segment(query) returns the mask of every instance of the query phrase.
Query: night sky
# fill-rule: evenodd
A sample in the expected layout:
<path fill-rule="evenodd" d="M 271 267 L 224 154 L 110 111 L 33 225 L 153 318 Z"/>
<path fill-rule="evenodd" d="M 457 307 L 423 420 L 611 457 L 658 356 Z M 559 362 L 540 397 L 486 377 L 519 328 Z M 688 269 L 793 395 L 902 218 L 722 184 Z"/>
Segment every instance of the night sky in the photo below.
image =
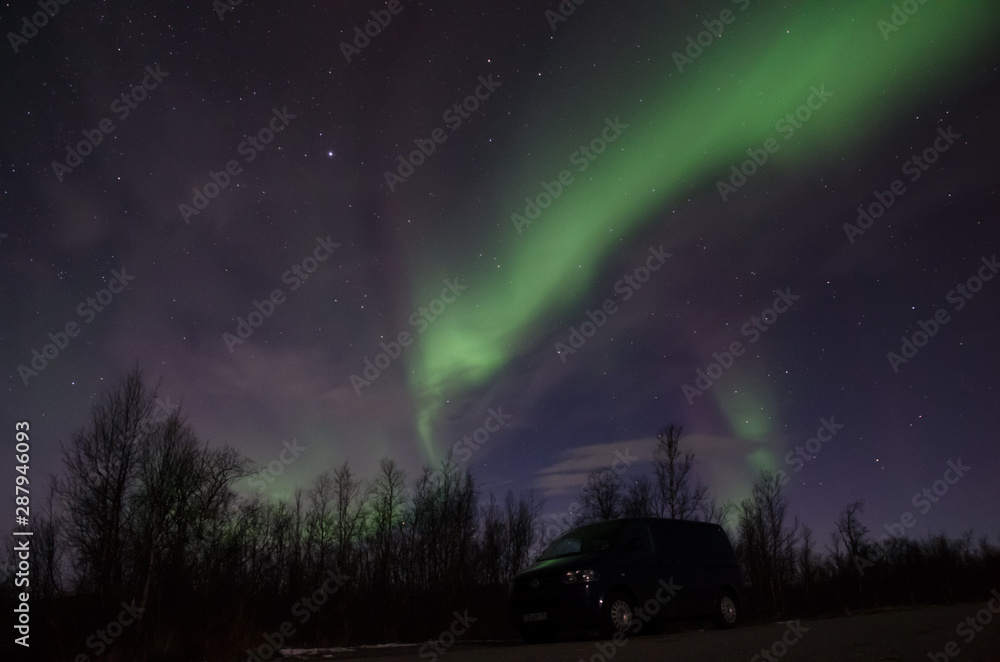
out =
<path fill-rule="evenodd" d="M 696 472 L 721 501 L 744 498 L 760 469 L 785 470 L 790 511 L 825 539 L 844 505 L 865 498 L 864 522 L 877 532 L 909 511 L 917 518 L 909 533 L 1000 533 L 996 418 L 1000 405 L 997 155 L 1000 151 L 997 23 L 1000 7 L 991 2 L 815 2 L 774 7 L 754 2 L 393 2 L 92 3 L 51 1 L 59 13 L 45 18 L 36 2 L 4 3 L 3 91 L 0 114 L 2 430 L 12 445 L 15 420 L 32 423 L 32 480 L 60 471 L 60 447 L 85 423 L 94 400 L 138 361 L 169 407 L 179 403 L 196 433 L 213 444 L 232 444 L 260 464 L 294 458 L 262 491 L 280 498 L 346 460 L 365 478 L 389 455 L 413 476 L 451 451 L 485 496 L 536 487 L 553 517 L 569 509 L 590 470 L 615 464 L 626 481 L 648 470 L 658 427 L 684 424 L 683 447 L 696 453 Z"/>

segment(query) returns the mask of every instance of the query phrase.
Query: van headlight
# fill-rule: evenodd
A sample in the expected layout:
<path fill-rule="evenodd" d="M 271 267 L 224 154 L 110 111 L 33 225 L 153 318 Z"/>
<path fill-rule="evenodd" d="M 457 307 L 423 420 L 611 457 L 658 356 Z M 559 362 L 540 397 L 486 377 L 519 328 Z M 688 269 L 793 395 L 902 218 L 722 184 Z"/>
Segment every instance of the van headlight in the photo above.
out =
<path fill-rule="evenodd" d="M 585 583 L 596 581 L 599 579 L 599 573 L 595 570 L 589 569 L 587 570 L 580 570 L 567 572 L 563 579 L 563 582 L 568 584 Z"/>

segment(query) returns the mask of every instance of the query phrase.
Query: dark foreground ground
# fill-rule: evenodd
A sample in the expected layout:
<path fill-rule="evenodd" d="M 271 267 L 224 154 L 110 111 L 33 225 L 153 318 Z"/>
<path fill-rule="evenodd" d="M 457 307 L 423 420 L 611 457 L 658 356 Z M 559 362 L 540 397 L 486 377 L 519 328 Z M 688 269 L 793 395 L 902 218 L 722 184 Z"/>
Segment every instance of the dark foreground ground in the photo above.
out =
<path fill-rule="evenodd" d="M 1000 662 L 1000 613 L 990 612 L 986 602 L 883 612 L 846 617 L 774 623 L 741 627 L 733 630 L 706 629 L 680 633 L 632 637 L 617 647 L 611 642 L 592 639 L 530 645 L 517 642 L 459 641 L 446 648 L 424 645 L 343 650 L 335 653 L 303 652 L 291 658 L 296 660 L 343 659 L 377 659 L 384 662 L 423 660 L 494 662 L 534 662 L 621 660 L 677 660 L 686 662 L 747 660 L 753 662 L 773 660 L 860 661 L 901 661 L 950 660 L 990 662 Z M 994 600 L 993 609 L 1000 609 Z"/>

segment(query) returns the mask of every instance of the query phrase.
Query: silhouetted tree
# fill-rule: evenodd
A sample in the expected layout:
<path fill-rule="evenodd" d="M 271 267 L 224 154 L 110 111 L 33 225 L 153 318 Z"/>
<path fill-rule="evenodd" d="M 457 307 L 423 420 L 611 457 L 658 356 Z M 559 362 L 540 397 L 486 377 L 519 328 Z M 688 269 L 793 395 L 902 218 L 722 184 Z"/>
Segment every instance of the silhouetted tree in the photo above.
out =
<path fill-rule="evenodd" d="M 314 479 L 311 489 L 306 494 L 308 509 L 305 518 L 306 544 L 306 557 L 308 561 L 308 573 L 311 582 L 317 580 L 332 563 L 335 555 L 335 527 L 336 515 L 335 510 L 336 488 L 332 476 L 327 472 L 323 472 Z"/>
<path fill-rule="evenodd" d="M 794 547 L 799 526 L 797 521 L 790 526 L 786 526 L 787 504 L 781 490 L 780 476 L 768 471 L 763 471 L 753 485 L 751 495 L 742 501 L 739 507 L 737 519 L 737 540 L 736 551 L 743 565 L 746 578 L 762 598 L 766 599 L 772 613 L 782 613 L 785 608 L 785 588 L 794 577 Z"/>
<path fill-rule="evenodd" d="M 730 502 L 719 505 L 713 495 L 703 506 L 703 517 L 704 521 L 718 524 L 721 526 L 726 527 L 736 508 L 736 506 Z"/>
<path fill-rule="evenodd" d="M 682 427 L 671 424 L 661 429 L 657 436 L 657 442 L 653 463 L 659 502 L 658 515 L 672 519 L 693 519 L 702 507 L 707 495 L 707 487 L 695 479 L 692 473 L 695 455 L 691 452 L 681 453 L 679 445 Z"/>
<path fill-rule="evenodd" d="M 642 475 L 630 482 L 624 500 L 622 510 L 625 517 L 657 517 L 656 495 L 654 487 L 647 476 Z"/>
<path fill-rule="evenodd" d="M 511 578 L 527 566 L 530 551 L 538 535 L 538 521 L 544 501 L 532 488 L 515 500 L 513 491 L 508 491 L 505 501 L 506 529 L 506 547 L 504 556 L 505 560 L 501 579 L 506 580 Z"/>
<path fill-rule="evenodd" d="M 31 586 L 35 587 L 35 595 L 44 600 L 48 600 L 61 593 L 63 581 L 63 561 L 66 550 L 60 532 L 64 530 L 65 520 L 58 510 L 58 481 L 53 478 L 46 489 L 43 508 L 38 508 L 32 520 L 33 535 L 32 542 L 34 549 L 31 582 Z"/>
<path fill-rule="evenodd" d="M 619 476 L 611 468 L 601 470 L 594 470 L 589 473 L 586 484 L 581 492 L 580 499 L 581 507 L 577 519 L 577 525 L 615 519 L 622 516 L 624 501 L 623 486 Z"/>
<path fill-rule="evenodd" d="M 812 529 L 807 526 L 802 526 L 801 544 L 798 551 L 798 560 L 799 574 L 803 588 L 803 593 L 807 601 L 816 578 L 817 570 L 817 563 Z"/>
<path fill-rule="evenodd" d="M 195 574 L 191 562 L 198 555 L 192 541 L 202 539 L 210 521 L 225 516 L 233 482 L 247 474 L 247 463 L 242 456 L 231 448 L 213 449 L 202 445 L 191 428 L 182 421 L 180 411 L 175 409 L 167 418 L 148 427 L 140 445 L 134 491 L 128 495 L 131 516 L 127 525 L 129 540 L 135 560 L 133 582 L 138 606 L 145 610 L 150 600 L 150 591 L 156 585 L 167 588 L 192 583 Z"/>
<path fill-rule="evenodd" d="M 481 509 L 481 520 L 479 572 L 480 581 L 487 585 L 498 585 L 504 575 L 505 555 L 509 546 L 508 533 L 503 511 L 491 492 L 489 500 Z"/>
<path fill-rule="evenodd" d="M 405 567 L 410 586 L 420 588 L 436 586 L 455 587 L 464 585 L 469 576 L 468 572 L 477 517 L 476 494 L 472 477 L 467 471 L 464 475 L 449 457 L 442 461 L 440 470 L 425 469 L 416 482 L 411 507 L 406 519 L 406 543 L 410 557 Z"/>
<path fill-rule="evenodd" d="M 140 455 L 151 431 L 145 423 L 153 411 L 156 392 L 145 387 L 142 373 L 136 365 L 120 383 L 102 396 L 92 410 L 90 423 L 74 434 L 68 448 L 64 449 L 65 476 L 61 484 L 61 497 L 67 517 L 66 534 L 78 580 L 85 587 L 98 593 L 102 603 L 115 600 L 123 591 L 124 573 L 134 560 L 126 558 L 125 532 L 133 513 L 129 498 L 138 478 Z"/>
<path fill-rule="evenodd" d="M 398 575 L 392 572 L 394 552 L 393 540 L 401 524 L 406 503 L 405 490 L 405 475 L 390 458 L 382 458 L 379 465 L 379 471 L 372 483 L 370 534 L 371 538 L 370 549 L 371 566 L 370 571 L 373 585 L 387 591 L 390 584 L 398 580 Z"/>
<path fill-rule="evenodd" d="M 861 499 L 845 507 L 835 524 L 837 533 L 843 545 L 845 553 L 849 562 L 845 565 L 845 569 L 856 582 L 858 591 L 860 594 L 865 564 L 871 564 L 868 544 L 869 528 L 861 522 L 860 517 L 864 507 L 864 500 Z"/>

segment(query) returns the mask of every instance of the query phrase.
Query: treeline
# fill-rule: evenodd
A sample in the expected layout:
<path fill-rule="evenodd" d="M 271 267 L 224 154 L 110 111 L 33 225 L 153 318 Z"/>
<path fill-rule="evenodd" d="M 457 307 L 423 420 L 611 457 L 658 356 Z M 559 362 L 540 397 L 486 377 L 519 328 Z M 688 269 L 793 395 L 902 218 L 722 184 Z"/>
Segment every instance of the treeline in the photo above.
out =
<path fill-rule="evenodd" d="M 268 659 L 276 641 L 295 646 L 418 641 L 443 630 L 459 611 L 492 623 L 501 623 L 506 580 L 526 565 L 542 503 L 533 492 L 489 499 L 482 505 L 472 477 L 449 460 L 410 479 L 391 459 L 382 459 L 377 474 L 365 481 L 345 463 L 283 501 L 239 494 L 238 486 L 256 468 L 234 448 L 213 448 L 200 440 L 177 412 L 157 408 L 157 396 L 137 367 L 94 406 L 90 420 L 63 449 L 64 470 L 32 517 L 32 652 L 40 659 L 74 660 L 79 653 L 98 660 L 231 659 L 235 652 L 250 649 L 261 659 Z M 13 608 L 15 558 L 10 547 L 2 584 L 4 602 Z"/>
<path fill-rule="evenodd" d="M 876 536 L 862 520 L 864 500 L 848 504 L 834 523 L 834 530 L 822 548 L 813 531 L 791 515 L 782 489 L 785 481 L 780 473 L 762 471 L 753 484 L 749 496 L 739 502 L 719 505 L 693 473 L 694 454 L 680 451 L 681 428 L 671 425 L 659 431 L 653 459 L 653 477 L 613 466 L 591 472 L 576 501 L 577 513 L 542 529 L 544 539 L 561 530 L 563 523 L 579 524 L 631 516 L 695 519 L 722 524 L 733 543 L 748 589 L 749 604 L 743 606 L 753 616 L 764 618 L 849 613 L 853 610 L 913 604 L 936 604 L 985 599 L 991 589 L 1000 586 L 1000 546 L 992 544 L 987 536 L 967 531 L 955 540 L 939 533 L 920 541 L 887 534 Z"/>
<path fill-rule="evenodd" d="M 466 612 L 474 621 L 464 636 L 477 639 L 509 636 L 504 617 L 506 582 L 527 565 L 552 538 L 574 525 L 634 515 L 714 521 L 728 531 L 749 587 L 746 611 L 763 618 L 804 616 L 891 605 L 979 600 L 1000 583 L 1000 550 L 986 538 L 933 536 L 921 542 L 892 536 L 878 542 L 862 521 L 863 501 L 847 505 L 822 549 L 811 530 L 791 517 L 778 475 L 763 472 L 744 501 L 719 505 L 695 474 L 693 453 L 681 451 L 681 428 L 671 425 L 660 430 L 649 476 L 622 460 L 589 475 L 569 513 L 553 519 L 541 518 L 542 500 L 533 492 L 481 498 L 472 476 L 449 460 L 409 478 L 391 459 L 383 459 L 374 477 L 361 478 L 345 462 L 283 502 L 237 489 L 257 468 L 232 447 L 214 448 L 198 438 L 176 410 L 165 409 L 137 367 L 93 406 L 90 419 L 63 447 L 64 470 L 42 499 L 35 495 L 32 512 L 32 654 L 39 660 L 142 660 L 271 659 L 275 648 L 434 640 Z M 14 608 L 16 557 L 11 542 L 0 579 L 2 609 Z"/>
<path fill-rule="evenodd" d="M 887 534 L 877 535 L 862 521 L 863 499 L 847 505 L 836 521 L 827 542 L 820 548 L 813 531 L 796 520 L 788 521 L 786 500 L 781 493 L 781 477 L 764 471 L 753 485 L 752 494 L 736 507 L 735 528 L 736 550 L 758 605 L 764 615 L 797 616 L 852 612 L 856 610 L 918 604 L 946 604 L 987 599 L 991 589 L 1000 586 L 1000 546 L 991 543 L 987 535 L 976 536 L 971 529 L 953 540 L 942 533 L 918 540 Z"/>

